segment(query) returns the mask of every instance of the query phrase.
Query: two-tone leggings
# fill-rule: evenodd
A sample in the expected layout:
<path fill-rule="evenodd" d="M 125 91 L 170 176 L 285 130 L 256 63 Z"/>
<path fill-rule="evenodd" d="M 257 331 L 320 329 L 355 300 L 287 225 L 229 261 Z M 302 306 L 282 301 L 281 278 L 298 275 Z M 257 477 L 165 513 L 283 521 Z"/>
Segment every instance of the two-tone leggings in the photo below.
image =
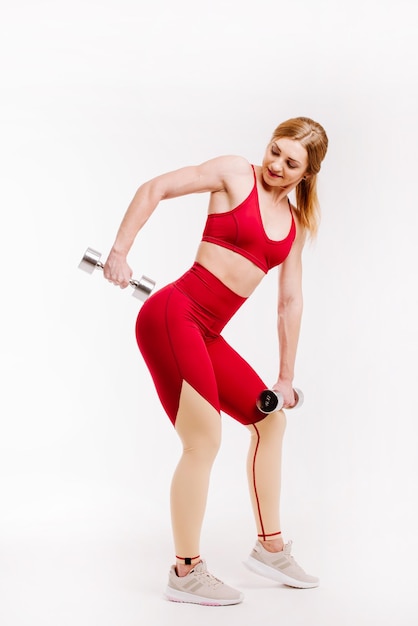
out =
<path fill-rule="evenodd" d="M 151 374 L 160 400 L 182 441 L 183 453 L 174 475 L 171 490 L 171 509 L 175 549 L 178 560 L 198 558 L 201 527 L 205 509 L 211 469 L 221 442 L 221 410 L 250 429 L 251 439 L 247 465 L 249 488 L 259 537 L 265 540 L 276 538 L 280 533 L 279 508 L 282 440 L 285 426 L 285 417 L 282 411 L 265 416 L 256 409 L 256 397 L 267 386 L 251 367 L 224 339 L 219 333 L 246 299 L 236 294 L 205 268 L 196 263 L 180 279 L 158 291 L 145 302 L 137 316 L 136 333 L 138 345 Z"/>

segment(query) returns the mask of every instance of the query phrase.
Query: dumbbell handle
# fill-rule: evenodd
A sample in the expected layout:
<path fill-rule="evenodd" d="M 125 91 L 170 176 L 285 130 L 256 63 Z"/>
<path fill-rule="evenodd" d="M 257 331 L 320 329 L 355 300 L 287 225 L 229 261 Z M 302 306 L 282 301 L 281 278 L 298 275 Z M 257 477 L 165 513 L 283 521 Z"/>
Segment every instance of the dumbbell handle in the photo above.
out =
<path fill-rule="evenodd" d="M 92 273 L 97 268 L 103 270 L 104 266 L 100 259 L 101 255 L 102 254 L 91 248 L 88 248 L 79 264 L 79 268 L 88 273 Z M 155 287 L 155 282 L 151 279 L 143 275 L 140 280 L 130 279 L 129 283 L 134 289 L 133 295 L 143 301 L 145 301 Z"/>
<path fill-rule="evenodd" d="M 256 403 L 257 408 L 263 413 L 268 414 L 282 409 L 284 404 L 284 399 L 281 392 L 268 389 L 262 391 L 258 397 Z M 303 392 L 297 388 L 293 389 L 296 401 L 292 407 L 286 407 L 289 409 L 299 408 L 303 404 L 304 398 Z"/>
<path fill-rule="evenodd" d="M 129 282 L 129 284 L 133 287 L 137 289 L 142 289 L 142 283 L 139 281 L 135 279 L 130 279 Z M 96 268 L 103 270 L 104 268 L 104 266 L 102 262 L 98 261 L 96 264 Z M 142 277 L 142 281 L 144 278 L 146 277 Z"/>

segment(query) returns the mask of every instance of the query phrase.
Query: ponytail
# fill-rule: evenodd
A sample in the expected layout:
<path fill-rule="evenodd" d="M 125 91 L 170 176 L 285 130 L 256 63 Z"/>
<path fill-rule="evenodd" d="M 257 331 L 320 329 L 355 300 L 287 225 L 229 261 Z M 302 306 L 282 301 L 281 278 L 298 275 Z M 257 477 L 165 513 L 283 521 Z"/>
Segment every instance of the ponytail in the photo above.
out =
<path fill-rule="evenodd" d="M 310 177 L 302 180 L 297 186 L 295 191 L 296 197 L 296 213 L 302 226 L 308 230 L 312 239 L 316 236 L 320 220 L 320 208 L 317 193 L 317 178 L 315 174 Z"/>

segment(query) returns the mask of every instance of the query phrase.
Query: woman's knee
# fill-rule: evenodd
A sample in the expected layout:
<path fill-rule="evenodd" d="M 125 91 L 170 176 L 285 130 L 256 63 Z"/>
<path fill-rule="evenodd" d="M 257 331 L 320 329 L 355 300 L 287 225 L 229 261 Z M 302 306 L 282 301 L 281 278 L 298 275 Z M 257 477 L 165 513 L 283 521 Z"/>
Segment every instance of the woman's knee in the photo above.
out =
<path fill-rule="evenodd" d="M 286 429 L 287 421 L 286 416 L 283 410 L 279 410 L 267 415 L 260 421 L 250 425 L 248 427 L 252 435 L 257 436 L 265 435 L 270 438 L 274 437 L 282 438 Z"/>
<path fill-rule="evenodd" d="M 194 389 L 184 381 L 183 382 L 178 412 L 176 417 L 175 426 L 176 430 L 182 442 L 184 453 L 191 454 L 206 460 L 213 460 L 216 456 L 219 450 L 221 442 L 221 420 L 220 413 Z"/>
<path fill-rule="evenodd" d="M 207 428 L 191 429 L 184 429 L 179 433 L 183 447 L 183 454 L 195 459 L 197 462 L 212 463 L 215 459 L 220 448 L 221 442 L 220 415 L 217 418 L 219 427 L 214 427 L 214 424 Z"/>

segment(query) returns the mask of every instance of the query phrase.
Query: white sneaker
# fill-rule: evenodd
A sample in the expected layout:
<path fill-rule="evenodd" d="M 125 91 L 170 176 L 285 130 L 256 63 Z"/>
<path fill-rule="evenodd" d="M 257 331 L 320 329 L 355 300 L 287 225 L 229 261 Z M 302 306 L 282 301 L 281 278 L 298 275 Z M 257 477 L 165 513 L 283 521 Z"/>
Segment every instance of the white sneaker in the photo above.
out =
<path fill-rule="evenodd" d="M 228 586 L 208 572 L 206 562 L 202 560 L 194 566 L 186 576 L 182 577 L 178 576 L 174 565 L 170 568 L 168 585 L 165 594 L 168 600 L 176 602 L 185 602 L 211 606 L 221 606 L 237 604 L 243 601 L 243 594 L 234 588 Z"/>
<path fill-rule="evenodd" d="M 284 545 L 283 551 L 271 553 L 264 548 L 260 542 L 257 542 L 248 559 L 244 564 L 251 570 L 258 574 L 289 586 L 299 588 L 311 588 L 319 586 L 319 578 L 308 575 L 296 562 L 291 553 L 292 542 L 291 541 Z"/>

